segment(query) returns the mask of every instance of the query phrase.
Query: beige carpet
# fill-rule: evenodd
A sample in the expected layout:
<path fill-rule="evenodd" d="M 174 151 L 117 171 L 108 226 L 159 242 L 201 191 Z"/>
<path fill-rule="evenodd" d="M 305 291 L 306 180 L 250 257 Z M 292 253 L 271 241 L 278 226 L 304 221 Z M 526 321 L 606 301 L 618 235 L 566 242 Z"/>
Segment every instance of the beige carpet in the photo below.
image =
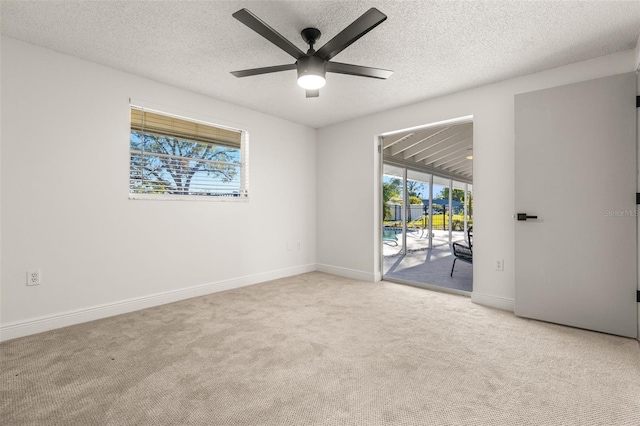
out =
<path fill-rule="evenodd" d="M 1 425 L 502 425 L 640 425 L 640 347 L 634 340 L 516 318 L 510 313 L 471 304 L 469 298 L 387 283 L 366 283 L 317 272 L 216 294 L 1 343 L 0 416 Z"/>

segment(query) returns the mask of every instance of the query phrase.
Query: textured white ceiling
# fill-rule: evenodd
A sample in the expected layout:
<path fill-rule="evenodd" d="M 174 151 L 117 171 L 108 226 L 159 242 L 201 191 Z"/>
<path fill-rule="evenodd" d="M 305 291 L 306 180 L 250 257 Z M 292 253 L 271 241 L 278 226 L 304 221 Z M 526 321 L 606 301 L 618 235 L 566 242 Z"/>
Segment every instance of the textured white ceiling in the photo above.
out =
<path fill-rule="evenodd" d="M 21 40 L 314 127 L 319 127 L 457 91 L 633 48 L 640 32 L 640 1 L 336 1 L 149 1 L 50 1 L 38 2 L 1 0 L 2 34 Z M 371 7 L 376 7 L 388 16 L 387 20 L 334 58 L 338 61 L 394 70 L 394 74 L 386 81 L 328 73 L 327 84 L 318 98 L 307 99 L 297 85 L 295 71 L 236 79 L 229 71 L 292 63 L 291 57 L 233 18 L 231 13 L 246 7 L 304 51 L 307 47 L 298 33 L 307 26 L 318 27 L 323 32 L 318 48 Z"/>

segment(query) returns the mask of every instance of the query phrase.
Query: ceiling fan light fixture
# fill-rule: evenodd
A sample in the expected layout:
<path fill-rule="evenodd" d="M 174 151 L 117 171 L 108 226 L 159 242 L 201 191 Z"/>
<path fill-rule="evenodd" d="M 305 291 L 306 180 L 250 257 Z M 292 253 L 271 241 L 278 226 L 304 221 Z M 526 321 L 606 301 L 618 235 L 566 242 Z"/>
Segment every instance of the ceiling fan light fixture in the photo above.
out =
<path fill-rule="evenodd" d="M 297 62 L 298 79 L 297 81 L 299 86 L 307 90 L 316 90 L 325 86 L 326 82 L 326 62 L 319 58 L 313 56 L 301 57 Z"/>
<path fill-rule="evenodd" d="M 305 89 L 310 90 L 316 90 L 324 87 L 326 83 L 326 79 L 320 75 L 306 74 L 307 75 L 300 76 L 297 81 L 299 86 Z"/>

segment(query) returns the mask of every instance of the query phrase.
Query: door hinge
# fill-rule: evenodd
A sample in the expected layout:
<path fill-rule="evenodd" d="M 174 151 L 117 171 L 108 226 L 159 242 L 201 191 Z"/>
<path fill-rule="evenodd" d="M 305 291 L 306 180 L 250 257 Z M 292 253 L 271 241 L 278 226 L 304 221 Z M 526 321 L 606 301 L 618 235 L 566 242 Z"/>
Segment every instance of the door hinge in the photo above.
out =
<path fill-rule="evenodd" d="M 636 193 L 636 203 L 637 205 L 640 204 L 640 193 Z"/>
<path fill-rule="evenodd" d="M 378 148 L 378 153 L 381 153 L 381 146 L 379 143 Z"/>
<path fill-rule="evenodd" d="M 636 96 L 636 108 L 640 108 L 640 96 Z"/>
<path fill-rule="evenodd" d="M 638 290 L 637 293 L 637 302 L 640 303 L 640 290 Z"/>

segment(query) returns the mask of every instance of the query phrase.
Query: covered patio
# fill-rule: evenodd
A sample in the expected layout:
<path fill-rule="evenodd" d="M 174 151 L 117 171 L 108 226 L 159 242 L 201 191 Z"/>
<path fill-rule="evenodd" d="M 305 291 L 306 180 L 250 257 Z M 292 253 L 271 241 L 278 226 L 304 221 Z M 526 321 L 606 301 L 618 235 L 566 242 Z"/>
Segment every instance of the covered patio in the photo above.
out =
<path fill-rule="evenodd" d="M 425 214 L 422 219 L 416 222 L 422 222 L 423 226 L 406 228 L 406 236 L 404 239 L 402 228 L 383 227 L 382 261 L 383 277 L 408 284 L 421 286 L 429 288 L 445 288 L 449 291 L 470 293 L 472 289 L 473 278 L 472 273 L 472 265 L 464 262 L 457 262 L 453 275 L 450 274 L 454 258 L 451 247 L 453 242 L 464 242 L 468 243 L 465 232 L 461 230 L 437 229 L 426 226 L 428 219 Z M 448 200 L 432 200 L 436 201 L 450 201 Z"/>
<path fill-rule="evenodd" d="M 451 249 L 452 243 L 465 241 L 465 231 L 473 222 L 473 200 L 472 193 L 473 171 L 473 124 L 471 115 L 387 134 L 382 137 L 383 157 L 383 178 L 382 267 L 383 278 L 414 285 L 440 287 L 467 293 L 472 291 L 472 265 L 458 261 L 452 278 L 450 274 L 454 258 Z"/>
<path fill-rule="evenodd" d="M 413 285 L 423 285 L 427 287 L 443 287 L 451 291 L 470 293 L 472 289 L 472 265 L 462 262 L 457 262 L 452 277 L 450 273 L 454 258 L 449 241 L 449 231 L 433 230 L 433 246 L 429 249 L 429 239 L 425 232 L 418 230 L 407 231 L 406 245 L 406 253 L 399 244 L 395 245 L 388 243 L 383 244 L 383 268 L 384 276 L 400 282 L 404 282 Z M 463 231 L 452 231 L 453 241 L 465 241 L 465 236 Z"/>

